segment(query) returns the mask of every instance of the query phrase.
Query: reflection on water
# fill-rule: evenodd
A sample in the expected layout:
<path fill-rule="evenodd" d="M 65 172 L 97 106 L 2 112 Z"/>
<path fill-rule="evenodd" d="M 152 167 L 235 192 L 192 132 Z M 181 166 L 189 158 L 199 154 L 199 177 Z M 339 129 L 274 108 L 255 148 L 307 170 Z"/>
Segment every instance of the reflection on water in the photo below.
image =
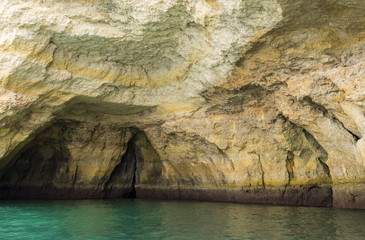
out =
<path fill-rule="evenodd" d="M 0 201 L 0 239 L 125 239 L 352 239 L 365 239 L 365 210 L 353 210 L 322 208 L 272 206 L 221 203 L 165 201 L 133 200 L 94 200 L 72 201 Z"/>

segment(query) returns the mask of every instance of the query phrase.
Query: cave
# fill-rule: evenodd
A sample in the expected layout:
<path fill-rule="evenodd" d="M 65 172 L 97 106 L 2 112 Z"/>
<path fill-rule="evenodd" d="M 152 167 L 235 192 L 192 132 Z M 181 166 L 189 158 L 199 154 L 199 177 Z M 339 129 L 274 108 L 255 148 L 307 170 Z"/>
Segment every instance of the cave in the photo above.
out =
<path fill-rule="evenodd" d="M 133 198 L 137 197 L 136 186 L 152 185 L 157 184 L 161 175 L 162 165 L 159 156 L 152 146 L 145 133 L 140 129 L 132 127 L 109 126 L 98 124 L 88 124 L 71 121 L 58 121 L 41 132 L 17 153 L 5 168 L 0 172 L 0 198 L 7 199 L 28 198 L 45 199 L 49 198 L 58 199 L 118 198 Z"/>
<path fill-rule="evenodd" d="M 93 122 L 59 119 L 49 124 L 49 126 L 33 136 L 21 149 L 17 149 L 0 173 L 0 199 L 83 199 L 106 198 L 146 198 L 257 203 L 268 203 L 294 205 L 333 206 L 333 196 L 330 175 L 326 164 L 327 154 L 309 133 L 289 122 L 285 118 L 279 117 L 277 122 L 282 128 L 282 134 L 288 139 L 294 139 L 302 144 L 290 146 L 296 150 L 296 156 L 292 151 L 284 152 L 282 160 L 285 164 L 281 170 L 285 175 L 281 186 L 270 186 L 270 173 L 264 170 L 271 158 L 266 159 L 258 150 L 254 155 L 250 152 L 251 159 L 243 159 L 251 164 L 245 169 L 236 169 L 239 174 L 234 180 L 243 179 L 244 185 L 231 187 L 228 179 L 231 169 L 235 167 L 224 151 L 214 144 L 198 136 L 179 132 L 165 133 L 159 125 L 153 126 L 154 131 L 144 129 L 131 125 L 114 124 L 102 122 Z M 306 176 L 308 170 L 313 171 L 314 179 Z M 315 164 L 313 170 L 305 166 Z M 93 105 L 97 111 L 103 107 Z M 274 154 L 281 155 L 281 149 Z"/>

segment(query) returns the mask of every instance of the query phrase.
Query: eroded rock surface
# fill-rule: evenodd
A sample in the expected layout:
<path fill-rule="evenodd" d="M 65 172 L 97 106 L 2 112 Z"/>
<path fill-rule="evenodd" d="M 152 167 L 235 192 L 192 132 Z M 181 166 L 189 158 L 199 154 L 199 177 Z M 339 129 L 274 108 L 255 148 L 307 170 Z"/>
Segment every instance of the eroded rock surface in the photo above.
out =
<path fill-rule="evenodd" d="M 288 1 L 284 0 L 200 0 L 162 1 L 72 0 L 52 1 L 30 0 L 3 0 L 0 9 L 0 153 L 0 198 L 73 198 L 136 197 L 267 203 L 365 208 L 365 62 L 365 3 L 361 0 Z"/>

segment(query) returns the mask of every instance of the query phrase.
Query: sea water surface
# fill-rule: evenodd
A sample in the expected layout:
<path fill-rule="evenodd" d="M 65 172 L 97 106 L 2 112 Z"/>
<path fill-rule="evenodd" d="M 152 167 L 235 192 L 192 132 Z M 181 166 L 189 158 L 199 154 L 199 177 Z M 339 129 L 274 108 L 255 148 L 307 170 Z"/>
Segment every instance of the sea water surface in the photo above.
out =
<path fill-rule="evenodd" d="M 127 199 L 123 200 L 87 200 L 65 201 L 0 201 L 0 239 L 18 240 L 33 239 L 41 240 L 72 239 L 194 239 L 332 239 L 365 239 L 365 211 L 340 209 L 303 207 L 294 207 L 244 204 L 202 202 L 184 201 L 165 201 Z"/>

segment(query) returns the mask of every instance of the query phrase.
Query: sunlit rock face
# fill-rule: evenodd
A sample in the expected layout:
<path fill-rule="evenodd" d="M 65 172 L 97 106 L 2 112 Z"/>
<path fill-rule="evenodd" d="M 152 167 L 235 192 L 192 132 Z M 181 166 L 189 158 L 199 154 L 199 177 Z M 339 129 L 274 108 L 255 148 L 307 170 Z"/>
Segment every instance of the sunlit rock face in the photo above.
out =
<path fill-rule="evenodd" d="M 365 3 L 361 0 L 290 1 L 286 0 L 188 0 L 184 1 L 104 0 L 2 0 L 0 11 L 0 198 L 89 198 L 122 197 L 181 199 L 365 208 Z"/>

